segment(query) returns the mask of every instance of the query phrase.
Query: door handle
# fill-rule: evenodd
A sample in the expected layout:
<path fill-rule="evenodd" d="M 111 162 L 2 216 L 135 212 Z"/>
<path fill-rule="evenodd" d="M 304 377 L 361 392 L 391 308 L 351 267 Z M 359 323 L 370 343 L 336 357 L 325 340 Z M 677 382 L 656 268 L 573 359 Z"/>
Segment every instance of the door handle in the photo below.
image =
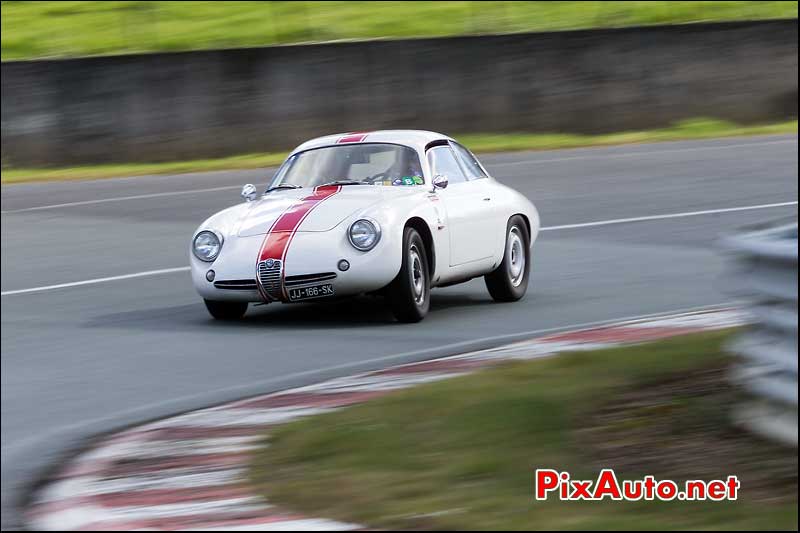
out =
<path fill-rule="evenodd" d="M 491 201 L 491 198 L 490 197 L 487 197 L 483 198 L 483 201 Z"/>

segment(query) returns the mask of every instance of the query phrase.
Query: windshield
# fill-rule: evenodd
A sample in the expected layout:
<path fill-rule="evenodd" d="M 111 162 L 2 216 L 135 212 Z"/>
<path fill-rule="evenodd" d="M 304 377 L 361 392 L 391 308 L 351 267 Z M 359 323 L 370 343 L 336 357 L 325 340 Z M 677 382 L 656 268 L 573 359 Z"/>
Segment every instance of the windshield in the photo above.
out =
<path fill-rule="evenodd" d="M 269 187 L 288 186 L 312 187 L 334 182 L 396 186 L 425 184 L 417 151 L 407 146 L 383 143 L 361 143 L 363 144 L 339 145 L 309 150 L 295 154 L 286 161 L 275 176 Z"/>

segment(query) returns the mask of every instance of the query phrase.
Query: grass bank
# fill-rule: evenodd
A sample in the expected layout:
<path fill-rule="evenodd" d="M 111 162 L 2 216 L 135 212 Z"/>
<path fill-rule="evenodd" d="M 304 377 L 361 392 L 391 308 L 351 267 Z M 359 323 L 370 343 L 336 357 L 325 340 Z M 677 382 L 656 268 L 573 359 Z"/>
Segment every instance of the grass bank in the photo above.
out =
<path fill-rule="evenodd" d="M 508 530 L 549 529 L 797 529 L 797 451 L 775 447 L 729 426 L 727 415 L 739 393 L 726 384 L 723 344 L 729 333 L 715 332 L 627 347 L 566 354 L 543 360 L 509 363 L 471 375 L 401 391 L 361 405 L 295 422 L 271 431 L 251 466 L 251 480 L 270 501 L 307 514 L 357 523 L 380 529 Z M 573 479 L 595 479 L 601 467 L 615 468 L 621 480 L 652 474 L 659 479 L 724 479 L 727 474 L 738 474 L 742 484 L 738 502 L 587 502 L 533 501 L 532 474 L 537 467 L 571 471 Z"/>
<path fill-rule="evenodd" d="M 798 17 L 797 1 L 676 1 L 634 2 L 616 1 L 600 2 L 294 2 L 116 1 L 102 2 L 80 1 L 42 1 L 38 2 L 2 1 L 2 60 L 239 47 L 348 39 L 393 38 L 575 29 L 640 25 Z"/>
<path fill-rule="evenodd" d="M 681 122 L 671 127 L 653 130 L 625 132 L 599 135 L 507 133 L 503 134 L 475 134 L 455 135 L 458 139 L 477 153 L 531 150 L 542 150 L 652 142 L 738 136 L 798 133 L 798 124 L 797 120 L 773 124 L 746 126 L 711 119 L 696 119 Z M 216 159 L 161 163 L 138 163 L 84 166 L 63 168 L 22 168 L 2 167 L 2 184 L 41 181 L 98 179 L 114 177 L 160 174 L 171 174 L 206 171 L 261 168 L 279 165 L 285 157 L 285 152 L 242 155 Z"/>

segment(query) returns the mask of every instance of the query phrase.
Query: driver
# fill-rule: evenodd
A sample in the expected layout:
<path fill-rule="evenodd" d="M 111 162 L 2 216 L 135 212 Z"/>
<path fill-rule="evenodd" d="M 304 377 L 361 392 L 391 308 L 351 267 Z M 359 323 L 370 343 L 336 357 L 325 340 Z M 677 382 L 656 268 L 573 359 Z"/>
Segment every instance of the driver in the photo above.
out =
<path fill-rule="evenodd" d="M 418 156 L 415 155 L 411 159 L 409 163 L 409 173 L 406 175 L 413 177 L 417 176 L 422 178 L 422 171 Z"/>
<path fill-rule="evenodd" d="M 385 172 L 386 176 L 393 181 L 398 179 L 409 178 L 416 176 L 422 177 L 422 172 L 418 158 L 415 153 L 404 152 Z"/>

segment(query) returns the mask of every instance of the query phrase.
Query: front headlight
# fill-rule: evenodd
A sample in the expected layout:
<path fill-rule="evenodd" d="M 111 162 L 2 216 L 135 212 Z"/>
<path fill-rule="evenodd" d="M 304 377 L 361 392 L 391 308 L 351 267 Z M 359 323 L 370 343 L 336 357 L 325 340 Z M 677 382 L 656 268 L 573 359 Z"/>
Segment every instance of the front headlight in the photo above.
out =
<path fill-rule="evenodd" d="M 375 247 L 381 237 L 381 232 L 378 223 L 372 220 L 364 219 L 359 219 L 350 226 L 348 233 L 349 239 L 352 245 L 357 249 L 361 251 L 368 251 Z"/>
<path fill-rule="evenodd" d="M 205 230 L 200 232 L 195 236 L 192 247 L 194 255 L 199 259 L 206 262 L 211 262 L 215 260 L 220 251 L 222 243 L 219 237 L 214 232 Z"/>

